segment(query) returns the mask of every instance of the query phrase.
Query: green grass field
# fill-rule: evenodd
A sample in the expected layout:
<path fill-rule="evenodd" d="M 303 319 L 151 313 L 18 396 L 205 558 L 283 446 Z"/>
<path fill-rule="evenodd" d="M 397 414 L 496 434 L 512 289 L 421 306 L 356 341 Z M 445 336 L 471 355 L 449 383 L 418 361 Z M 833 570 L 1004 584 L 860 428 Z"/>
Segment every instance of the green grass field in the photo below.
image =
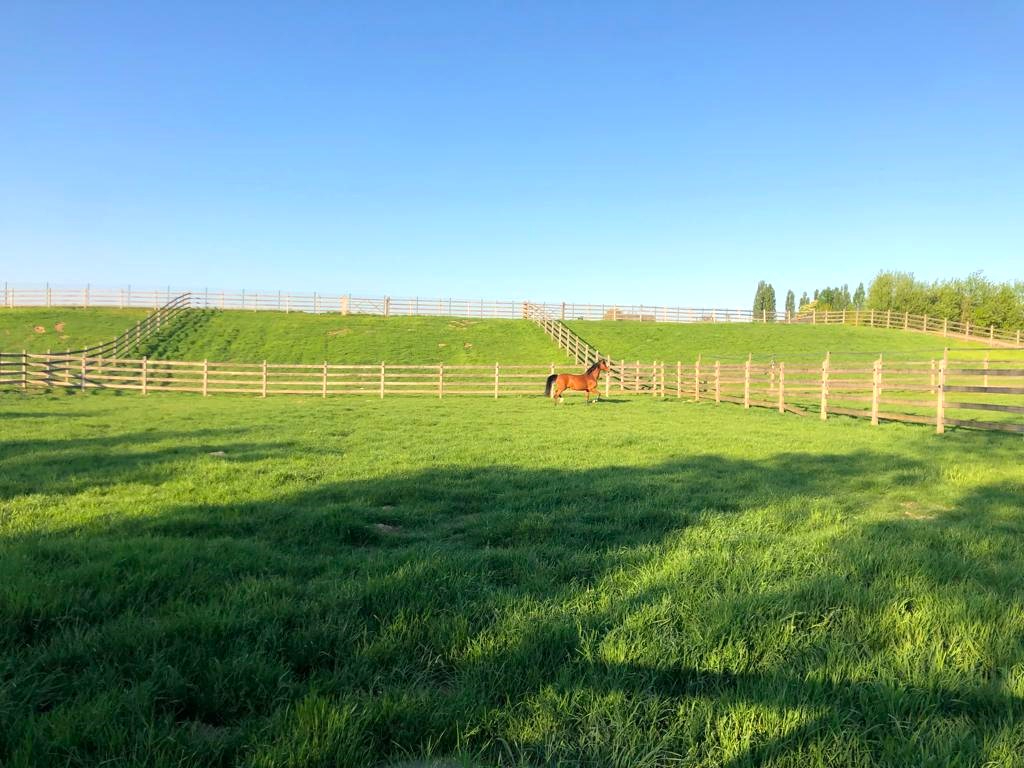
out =
<path fill-rule="evenodd" d="M 495 362 L 510 364 L 541 364 L 565 360 L 565 356 L 534 323 L 524 320 L 481 320 L 439 317 L 385 317 L 357 315 L 317 315 L 277 312 L 197 311 L 186 314 L 180 321 L 181 325 L 151 342 L 144 351 L 152 357 L 161 359 L 259 362 L 265 359 L 278 362 L 315 363 L 327 360 L 333 363 L 364 363 L 386 361 L 410 364 L 491 364 Z"/>
<path fill-rule="evenodd" d="M 54 351 L 83 348 L 115 338 L 147 315 L 149 311 L 136 309 L 129 310 L 92 308 L 88 309 L 56 307 L 52 308 L 0 308 L 0 351 L 19 352 L 23 349 L 35 353 L 43 353 L 50 349 Z"/>
<path fill-rule="evenodd" d="M 753 353 L 755 359 L 764 360 L 773 357 L 788 361 L 819 361 L 830 351 L 834 359 L 869 360 L 883 352 L 887 358 L 924 360 L 942 356 L 944 346 L 979 349 L 980 345 L 928 334 L 840 325 L 730 324 L 686 324 L 598 321 L 574 321 L 566 324 L 587 342 L 616 359 L 672 361 L 693 361 L 699 353 L 707 360 L 738 361 Z"/>
<path fill-rule="evenodd" d="M 1024 751 L 1024 468 L 1019 437 L 958 431 L 937 438 L 929 428 L 816 419 L 644 398 L 556 408 L 544 399 L 312 399 L 7 393 L 0 403 L 0 765 L 349 766 L 389 765 L 796 766 L 1020 765 Z"/>

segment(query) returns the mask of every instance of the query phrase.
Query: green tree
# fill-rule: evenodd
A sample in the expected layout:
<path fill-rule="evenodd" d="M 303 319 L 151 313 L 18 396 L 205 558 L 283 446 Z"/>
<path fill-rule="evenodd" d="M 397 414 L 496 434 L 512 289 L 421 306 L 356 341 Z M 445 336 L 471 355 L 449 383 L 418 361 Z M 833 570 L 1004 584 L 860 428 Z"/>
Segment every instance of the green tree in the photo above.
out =
<path fill-rule="evenodd" d="M 796 305 L 794 292 L 792 290 L 788 290 L 786 295 L 785 304 L 785 310 L 788 316 L 792 316 L 796 313 Z"/>
<path fill-rule="evenodd" d="M 758 282 L 753 303 L 752 311 L 755 318 L 760 316 L 765 306 L 766 294 L 766 282 L 762 280 Z"/>
<path fill-rule="evenodd" d="M 865 299 L 866 296 L 863 282 L 860 282 L 852 297 L 852 303 L 855 308 L 860 309 L 864 307 Z"/>

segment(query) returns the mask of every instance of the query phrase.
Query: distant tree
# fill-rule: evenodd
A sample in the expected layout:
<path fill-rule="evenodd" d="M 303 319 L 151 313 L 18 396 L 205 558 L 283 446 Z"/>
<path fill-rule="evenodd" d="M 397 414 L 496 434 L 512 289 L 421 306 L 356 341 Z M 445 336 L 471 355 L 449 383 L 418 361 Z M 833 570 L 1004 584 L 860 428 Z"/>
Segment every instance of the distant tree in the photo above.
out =
<path fill-rule="evenodd" d="M 764 309 L 765 309 L 767 297 L 767 285 L 765 281 L 762 280 L 758 282 L 755 294 L 752 310 L 754 316 L 759 317 Z"/>
<path fill-rule="evenodd" d="M 777 311 L 776 296 L 774 287 L 769 283 L 766 284 L 763 309 L 767 318 L 774 320 Z"/>
<path fill-rule="evenodd" d="M 799 304 L 800 310 L 805 306 L 811 302 L 806 291 L 802 293 L 802 295 Z"/>
<path fill-rule="evenodd" d="M 947 318 L 980 326 L 992 325 L 1007 329 L 1024 328 L 1024 286 L 1020 283 L 996 283 L 987 279 L 979 272 L 973 273 L 966 278 L 945 280 L 928 283 L 916 279 L 910 272 L 882 271 L 876 276 L 869 285 L 864 303 L 869 309 Z"/>
<path fill-rule="evenodd" d="M 813 296 L 815 302 L 819 299 L 819 290 L 815 288 Z"/>
<path fill-rule="evenodd" d="M 853 295 L 852 300 L 853 305 L 856 309 L 860 309 L 864 307 L 865 299 L 865 291 L 863 281 L 858 286 Z"/>
<path fill-rule="evenodd" d="M 785 304 L 785 311 L 789 316 L 793 316 L 796 311 L 795 296 L 793 290 L 788 290 L 786 295 Z"/>

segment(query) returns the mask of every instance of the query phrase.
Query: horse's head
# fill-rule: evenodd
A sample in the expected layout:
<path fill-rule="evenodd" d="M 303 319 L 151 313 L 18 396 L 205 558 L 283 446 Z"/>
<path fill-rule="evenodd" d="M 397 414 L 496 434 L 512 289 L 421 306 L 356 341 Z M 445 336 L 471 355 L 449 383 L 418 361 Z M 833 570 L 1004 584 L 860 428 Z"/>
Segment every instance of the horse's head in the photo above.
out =
<path fill-rule="evenodd" d="M 603 359 L 599 361 L 599 370 L 602 371 L 609 371 L 609 367 L 607 361 Z"/>

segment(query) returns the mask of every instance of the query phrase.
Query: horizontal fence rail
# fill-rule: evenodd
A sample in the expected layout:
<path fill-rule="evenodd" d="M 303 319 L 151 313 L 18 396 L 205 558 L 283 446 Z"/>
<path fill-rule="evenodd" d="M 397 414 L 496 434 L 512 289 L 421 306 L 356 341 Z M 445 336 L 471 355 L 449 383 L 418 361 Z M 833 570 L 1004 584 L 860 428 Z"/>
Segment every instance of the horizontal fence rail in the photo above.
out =
<path fill-rule="evenodd" d="M 829 355 L 819 363 L 781 361 L 736 363 L 701 359 L 691 362 L 609 361 L 610 371 L 599 380 L 598 391 L 602 396 L 630 395 L 736 404 L 819 418 L 842 415 L 868 419 L 873 423 L 893 421 L 933 425 L 940 434 L 947 425 L 1024 433 L 1024 361 L 1005 358 L 951 359 L 948 353 L 940 359 L 857 362 L 833 361 Z M 157 360 L 85 354 L 0 353 L 0 385 L 19 388 L 45 388 L 132 390 L 144 395 L 157 392 L 187 392 L 210 396 L 215 394 L 282 395 L 367 395 L 381 398 L 396 395 L 460 396 L 542 396 L 547 376 L 562 371 L 555 365 L 410 365 L 394 363 L 352 364 L 303 364 Z M 586 360 L 586 351 L 576 350 Z"/>
<path fill-rule="evenodd" d="M 1 306 L 10 308 L 52 306 L 142 308 L 158 309 L 186 293 L 192 308 L 232 310 L 354 314 L 389 316 L 445 316 L 488 319 L 523 319 L 538 311 L 550 321 L 599 320 L 640 321 L 662 323 L 754 323 L 845 324 L 913 331 L 984 342 L 992 346 L 1024 348 L 1022 332 L 929 316 L 880 310 L 804 311 L 793 314 L 764 311 L 757 313 L 746 309 L 674 307 L 637 304 L 547 303 L 507 300 L 404 297 L 362 297 L 346 294 L 194 289 L 189 290 L 85 287 L 26 287 L 4 284 Z"/>

